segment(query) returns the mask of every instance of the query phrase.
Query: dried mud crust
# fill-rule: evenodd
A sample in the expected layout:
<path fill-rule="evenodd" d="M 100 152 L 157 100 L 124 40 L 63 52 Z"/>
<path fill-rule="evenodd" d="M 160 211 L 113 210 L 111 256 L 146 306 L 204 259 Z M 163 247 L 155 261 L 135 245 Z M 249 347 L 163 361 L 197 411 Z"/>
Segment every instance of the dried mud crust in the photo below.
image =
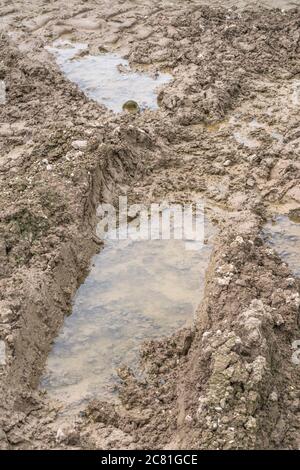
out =
<path fill-rule="evenodd" d="M 258 10 L 241 11 L 204 7 L 197 3 L 173 8 L 163 2 L 141 5 L 147 19 L 124 1 L 124 9 L 114 11 L 113 20 L 119 26 L 117 48 L 125 49 L 132 64 L 139 68 L 170 69 L 176 79 L 160 93 L 161 110 L 135 115 L 114 116 L 103 107 L 90 101 L 62 76 L 43 51 L 44 45 L 58 34 L 56 13 L 37 28 L 30 27 L 30 9 L 22 29 L 13 15 L 7 34 L 1 37 L 0 76 L 7 86 L 7 104 L 0 108 L 0 181 L 1 201 L 0 224 L 0 339 L 5 342 L 6 364 L 1 370 L 0 442 L 3 448 L 234 448 L 299 448 L 299 368 L 291 362 L 292 341 L 299 338 L 299 282 L 277 256 L 265 246 L 260 234 L 262 224 L 273 207 L 296 208 L 300 205 L 299 182 L 299 105 L 297 101 L 300 11 Z M 51 344 L 71 307 L 71 301 L 88 268 L 91 255 L 102 247 L 95 234 L 95 211 L 99 201 L 114 201 L 117 195 L 128 193 L 132 202 L 153 202 L 165 199 L 184 202 L 203 197 L 212 205 L 224 208 L 211 214 L 220 229 L 208 273 L 205 294 L 194 329 L 181 331 L 169 339 L 144 345 L 141 358 L 148 374 L 142 383 L 126 367 L 118 372 L 123 381 L 118 405 L 93 400 L 81 417 L 57 417 L 57 406 L 36 389 Z M 89 40 L 91 52 L 100 45 L 101 29 L 86 31 L 88 13 L 80 12 L 81 24 L 73 22 L 71 38 Z M 236 131 L 244 133 L 258 144 L 253 148 L 238 142 L 234 137 Z M 264 126 L 249 131 L 249 123 L 255 116 Z M 101 11 L 91 2 L 94 12 L 101 17 Z M 80 11 L 75 1 L 69 8 Z M 112 19 L 102 13 L 109 26 Z M 275 140 L 272 131 L 283 137 Z"/>

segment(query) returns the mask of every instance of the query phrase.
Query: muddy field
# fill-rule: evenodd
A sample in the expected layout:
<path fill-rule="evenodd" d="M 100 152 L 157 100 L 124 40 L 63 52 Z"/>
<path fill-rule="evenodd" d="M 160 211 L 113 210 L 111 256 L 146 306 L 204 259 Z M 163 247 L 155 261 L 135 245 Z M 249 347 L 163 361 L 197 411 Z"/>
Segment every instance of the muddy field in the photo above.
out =
<path fill-rule="evenodd" d="M 5 85 L 5 94 L 0 105 L 0 422 L 0 445 L 2 449 L 45 449 L 49 448 L 104 449 L 298 449 L 300 445 L 300 360 L 292 360 L 294 342 L 300 339 L 300 284 L 299 280 L 300 160 L 300 1 L 224 2 L 146 0 L 42 2 L 0 0 L 0 79 Z M 100 394 L 86 405 L 84 411 L 72 416 L 39 385 L 53 344 L 72 309 L 73 298 L 87 275 L 92 257 L 104 247 L 96 232 L 96 212 L 99 202 L 116 202 L 120 195 L 127 195 L 131 203 L 173 202 L 184 203 L 204 199 L 208 217 L 217 232 L 205 278 L 205 288 L 193 327 L 180 329 L 169 337 L 145 342 L 141 347 L 142 379 L 125 365 L 118 370 L 120 382 L 118 402 L 108 401 Z M 48 50 L 56 40 L 87 44 L 84 54 L 116 53 L 128 60 L 132 69 L 156 76 L 158 72 L 170 74 L 174 79 L 159 89 L 157 109 L 134 113 L 116 113 L 86 96 L 78 86 L 67 79 Z M 282 220 L 284 235 L 293 220 L 293 234 L 286 240 L 268 233 L 272 218 Z"/>

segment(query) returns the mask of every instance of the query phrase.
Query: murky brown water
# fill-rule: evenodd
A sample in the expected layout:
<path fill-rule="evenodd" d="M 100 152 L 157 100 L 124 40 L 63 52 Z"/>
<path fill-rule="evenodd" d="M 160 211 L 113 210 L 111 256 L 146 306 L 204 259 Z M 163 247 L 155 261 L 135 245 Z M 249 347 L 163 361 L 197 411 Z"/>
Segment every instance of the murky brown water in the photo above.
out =
<path fill-rule="evenodd" d="M 138 361 L 140 345 L 144 340 L 158 338 L 175 332 L 178 328 L 192 323 L 194 314 L 203 294 L 205 272 L 208 264 L 212 248 L 211 242 L 214 231 L 211 225 L 206 221 L 204 234 L 209 237 L 208 242 L 198 251 L 186 250 L 185 240 L 153 240 L 149 241 L 115 240 L 106 240 L 103 251 L 94 257 L 90 273 L 79 289 L 75 301 L 72 315 L 67 318 L 60 334 L 56 340 L 48 360 L 46 371 L 41 386 L 47 389 L 51 397 L 67 402 L 70 408 L 78 409 L 85 400 L 96 396 L 107 399 L 112 398 L 114 385 L 117 383 L 116 368 L 124 363 L 135 368 Z"/>
<path fill-rule="evenodd" d="M 141 110 L 148 108 L 153 109 L 158 108 L 157 95 L 157 89 L 161 86 L 171 81 L 173 77 L 169 74 L 163 73 L 150 74 L 145 72 L 135 72 L 131 71 L 127 60 L 114 53 L 106 53 L 94 56 L 88 54 L 84 55 L 87 51 L 87 45 L 79 43 L 73 43 L 66 41 L 56 41 L 52 47 L 48 47 L 47 50 L 55 55 L 57 63 L 69 80 L 77 84 L 82 91 L 90 98 L 98 102 L 103 104 L 108 108 L 115 112 L 122 112 L 123 105 L 128 101 L 135 101 Z M 82 58 L 79 54 L 83 54 Z"/>
<path fill-rule="evenodd" d="M 286 215 L 280 215 L 275 217 L 273 221 L 269 222 L 264 229 L 264 233 L 270 246 L 275 249 L 282 259 L 288 264 L 295 275 L 300 276 L 300 217 L 290 213 L 290 216 Z"/>

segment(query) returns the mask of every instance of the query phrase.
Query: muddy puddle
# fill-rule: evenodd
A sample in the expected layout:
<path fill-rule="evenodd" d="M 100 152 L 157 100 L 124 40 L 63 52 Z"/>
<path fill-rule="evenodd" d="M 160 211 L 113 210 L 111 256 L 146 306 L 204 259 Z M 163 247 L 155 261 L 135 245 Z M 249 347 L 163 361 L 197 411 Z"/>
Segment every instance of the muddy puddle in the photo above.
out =
<path fill-rule="evenodd" d="M 277 252 L 284 262 L 286 262 L 296 276 L 300 276 L 300 212 L 298 213 L 292 211 L 289 215 L 278 215 L 265 226 L 264 233 L 268 244 Z"/>
<path fill-rule="evenodd" d="M 72 314 L 66 318 L 64 325 L 53 346 L 41 384 L 47 390 L 51 397 L 67 403 L 69 410 L 78 409 L 89 399 L 94 397 L 114 399 L 116 395 L 116 386 L 118 382 L 116 368 L 123 364 L 129 365 L 138 373 L 137 367 L 141 343 L 145 340 L 159 338 L 173 333 L 181 327 L 191 325 L 194 319 L 194 314 L 203 294 L 205 273 L 212 250 L 212 239 L 216 230 L 206 221 L 205 226 L 206 243 L 198 250 L 186 250 L 187 245 L 184 240 L 106 240 L 102 251 L 94 257 L 89 275 L 79 289 L 75 298 Z"/>
<path fill-rule="evenodd" d="M 122 112 L 125 103 L 134 101 L 141 110 L 158 108 L 157 93 L 158 88 L 166 84 L 172 80 L 172 75 L 164 73 L 155 73 L 151 74 L 144 72 L 137 72 L 131 71 L 127 60 L 114 53 L 105 53 L 98 55 L 88 55 L 87 44 L 77 43 L 72 43 L 68 41 L 56 41 L 52 47 L 46 47 L 50 53 L 54 54 L 58 65 L 70 81 L 76 83 L 81 90 L 90 98 L 104 105 L 109 109 L 115 112 Z"/>

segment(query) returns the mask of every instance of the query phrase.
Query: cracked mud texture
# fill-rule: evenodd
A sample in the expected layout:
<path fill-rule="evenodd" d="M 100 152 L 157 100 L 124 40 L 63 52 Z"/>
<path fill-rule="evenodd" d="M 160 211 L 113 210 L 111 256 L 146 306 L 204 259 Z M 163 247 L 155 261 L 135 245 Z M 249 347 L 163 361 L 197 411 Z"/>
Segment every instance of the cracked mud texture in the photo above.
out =
<path fill-rule="evenodd" d="M 299 449 L 299 367 L 291 361 L 293 341 L 299 339 L 300 283 L 291 270 L 264 241 L 260 231 L 270 215 L 300 208 L 299 117 L 300 95 L 300 11 L 293 2 L 266 2 L 263 9 L 253 2 L 230 2 L 231 8 L 223 8 L 219 2 L 150 2 L 82 2 L 54 3 L 0 2 L 0 79 L 5 81 L 7 102 L 0 107 L 0 306 L 1 376 L 0 444 L 3 449 L 88 448 L 110 449 L 179 448 L 208 449 Z M 208 214 L 219 230 L 207 275 L 205 293 L 194 327 L 157 342 L 151 341 L 142 347 L 142 366 L 147 373 L 141 382 L 125 366 L 118 371 L 122 382 L 119 404 L 107 403 L 100 398 L 89 403 L 85 413 L 75 418 L 59 414 L 64 405 L 53 402 L 37 387 L 52 343 L 71 308 L 73 296 L 88 271 L 90 258 L 103 244 L 95 235 L 97 203 L 115 201 L 119 194 L 128 194 L 131 202 L 189 202 L 203 197 L 212 208 Z M 60 73 L 45 47 L 60 38 L 88 43 L 90 53 L 119 51 L 136 70 L 169 71 L 175 79 L 159 93 L 159 110 L 116 115 L 89 99 Z M 244 143 L 235 139 L 237 131 L 245 136 Z M 254 148 L 247 146 L 247 138 L 256 143 Z M 250 126 L 255 118 L 262 126 Z"/>

